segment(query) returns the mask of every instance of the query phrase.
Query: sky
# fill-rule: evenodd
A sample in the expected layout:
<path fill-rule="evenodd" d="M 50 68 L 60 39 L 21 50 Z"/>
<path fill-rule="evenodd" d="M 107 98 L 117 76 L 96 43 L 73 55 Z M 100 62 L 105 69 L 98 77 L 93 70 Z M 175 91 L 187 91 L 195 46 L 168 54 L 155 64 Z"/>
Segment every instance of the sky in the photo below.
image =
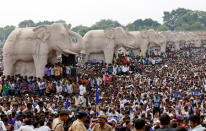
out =
<path fill-rule="evenodd" d="M 72 23 L 72 26 L 83 25 L 90 26 L 94 24 L 98 21 L 102 19 L 110 19 L 119 21 L 122 25 L 126 25 L 133 22 L 137 19 L 141 19 L 150 18 L 159 22 L 162 23 L 163 19 L 162 19 L 164 11 L 170 11 L 174 9 L 180 8 L 185 8 L 189 9 L 196 10 L 206 11 L 206 0 L 0 0 L 0 27 L 3 27 L 7 25 L 13 25 L 17 26 L 19 22 L 30 19 L 35 22 L 47 20 L 51 21 L 64 20 L 68 23 Z"/>

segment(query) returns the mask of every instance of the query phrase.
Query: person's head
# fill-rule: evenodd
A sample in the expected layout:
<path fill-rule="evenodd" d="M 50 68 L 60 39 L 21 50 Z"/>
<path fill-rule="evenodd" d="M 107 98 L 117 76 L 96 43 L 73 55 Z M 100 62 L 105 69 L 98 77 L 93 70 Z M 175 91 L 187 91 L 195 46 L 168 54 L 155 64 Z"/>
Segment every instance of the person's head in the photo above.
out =
<path fill-rule="evenodd" d="M 98 116 L 98 121 L 100 125 L 100 126 L 104 126 L 106 122 L 107 116 L 103 114 Z"/>
<path fill-rule="evenodd" d="M 145 120 L 141 119 L 137 119 L 134 123 L 134 131 L 144 131 L 145 129 Z"/>
<path fill-rule="evenodd" d="M 200 124 L 200 116 L 196 115 L 192 115 L 191 117 L 190 115 L 189 122 L 190 122 L 190 126 L 193 128 Z"/>
<path fill-rule="evenodd" d="M 32 105 L 33 104 L 29 103 L 28 102 L 27 107 L 30 111 L 32 109 Z"/>
<path fill-rule="evenodd" d="M 85 112 L 79 112 L 77 118 L 81 120 L 83 122 L 85 122 L 87 119 L 88 114 Z"/>
<path fill-rule="evenodd" d="M 38 122 L 34 122 L 33 126 L 35 127 L 33 128 L 39 128 L 40 127 L 40 123 Z"/>
<path fill-rule="evenodd" d="M 68 118 L 69 112 L 65 110 L 64 110 L 60 111 L 60 112 L 59 116 L 61 121 L 66 121 Z"/>
<path fill-rule="evenodd" d="M 169 126 L 170 124 L 170 117 L 166 114 L 162 114 L 160 118 L 160 124 L 163 126 Z"/>

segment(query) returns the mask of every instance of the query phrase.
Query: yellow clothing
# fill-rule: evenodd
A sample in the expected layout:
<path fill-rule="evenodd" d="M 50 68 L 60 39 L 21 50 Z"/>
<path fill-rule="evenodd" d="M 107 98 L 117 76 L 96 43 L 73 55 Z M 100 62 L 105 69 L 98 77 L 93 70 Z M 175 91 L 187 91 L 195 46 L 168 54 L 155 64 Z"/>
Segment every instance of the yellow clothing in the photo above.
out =
<path fill-rule="evenodd" d="M 52 126 L 52 130 L 55 131 L 64 131 L 64 126 L 63 128 L 64 122 L 59 119 L 61 118 L 57 118 L 53 120 Z"/>
<path fill-rule="evenodd" d="M 100 124 L 95 124 L 93 128 L 92 127 L 92 131 L 113 131 L 112 127 L 110 125 L 106 124 L 105 123 L 104 127 L 101 127 Z"/>
<path fill-rule="evenodd" d="M 73 122 L 73 123 L 69 129 L 68 131 L 87 131 L 85 127 L 83 122 L 81 120 L 77 119 L 77 120 Z"/>
<path fill-rule="evenodd" d="M 2 84 L 0 84 L 0 94 L 2 91 Z"/>
<path fill-rule="evenodd" d="M 143 56 L 143 52 L 141 51 L 139 54 L 139 56 Z"/>

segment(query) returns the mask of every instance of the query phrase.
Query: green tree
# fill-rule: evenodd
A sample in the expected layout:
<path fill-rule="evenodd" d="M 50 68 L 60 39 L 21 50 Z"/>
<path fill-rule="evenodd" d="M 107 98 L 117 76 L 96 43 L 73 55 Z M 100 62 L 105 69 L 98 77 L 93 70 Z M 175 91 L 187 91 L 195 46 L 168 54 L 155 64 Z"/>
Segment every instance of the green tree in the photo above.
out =
<path fill-rule="evenodd" d="M 45 20 L 46 21 L 39 21 L 39 22 L 35 24 L 35 26 L 44 25 L 50 25 L 56 22 L 52 21 L 49 21 Z"/>
<path fill-rule="evenodd" d="M 183 8 L 179 8 L 175 10 L 173 10 L 170 12 L 165 11 L 164 14 L 163 18 L 163 22 L 166 26 L 170 27 L 171 30 L 174 30 L 175 26 L 178 26 L 176 22 L 177 22 L 179 18 L 186 14 L 188 12 L 192 10 L 188 10 Z"/>
<path fill-rule="evenodd" d="M 126 28 L 127 29 L 130 31 L 135 31 L 139 30 L 152 29 L 150 28 L 154 29 L 158 28 L 157 27 L 161 25 L 161 24 L 156 21 L 153 20 L 149 18 L 150 19 L 141 20 L 143 19 L 138 19 L 134 21 L 134 22 L 127 25 Z"/>
<path fill-rule="evenodd" d="M 87 33 L 90 29 L 90 28 L 86 26 L 81 25 L 77 26 L 71 29 L 74 31 L 78 33 L 82 36 L 84 36 L 86 32 Z"/>
<path fill-rule="evenodd" d="M 113 28 L 121 26 L 121 24 L 117 21 L 115 21 L 108 19 L 107 20 L 103 19 L 104 20 L 100 20 L 100 21 L 95 23 L 95 24 L 91 26 L 91 29 L 105 29 L 110 27 Z"/>
<path fill-rule="evenodd" d="M 165 31 L 169 30 L 169 27 L 165 25 L 159 25 L 157 28 L 158 31 Z"/>
<path fill-rule="evenodd" d="M 31 20 L 25 20 L 21 22 L 17 25 L 22 28 L 25 27 L 34 27 L 35 25 L 35 23 Z"/>

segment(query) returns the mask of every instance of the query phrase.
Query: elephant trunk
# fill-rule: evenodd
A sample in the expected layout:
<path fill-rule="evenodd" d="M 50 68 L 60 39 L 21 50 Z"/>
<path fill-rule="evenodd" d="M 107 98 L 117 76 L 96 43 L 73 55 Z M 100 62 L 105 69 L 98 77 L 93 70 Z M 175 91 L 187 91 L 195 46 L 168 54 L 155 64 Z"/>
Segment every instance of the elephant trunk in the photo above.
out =
<path fill-rule="evenodd" d="M 67 31 L 69 35 L 76 37 L 77 41 L 76 43 L 73 43 L 71 39 L 71 41 L 69 49 L 75 52 L 80 53 L 81 53 L 81 51 L 85 49 L 83 45 L 83 41 L 82 36 L 75 32 L 71 31 L 71 25 L 68 25 L 67 27 Z"/>

